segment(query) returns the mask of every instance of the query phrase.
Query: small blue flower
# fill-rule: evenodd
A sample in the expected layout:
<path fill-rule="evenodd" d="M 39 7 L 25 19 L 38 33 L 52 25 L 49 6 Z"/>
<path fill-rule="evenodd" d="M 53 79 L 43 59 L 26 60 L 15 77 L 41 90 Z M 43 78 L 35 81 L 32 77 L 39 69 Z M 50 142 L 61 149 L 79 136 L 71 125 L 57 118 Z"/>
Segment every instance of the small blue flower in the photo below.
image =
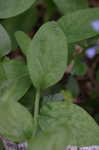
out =
<path fill-rule="evenodd" d="M 96 54 L 96 47 L 91 47 L 93 48 L 88 48 L 85 53 L 88 58 L 93 58 Z"/>
<path fill-rule="evenodd" d="M 98 32 L 99 32 L 99 20 L 95 20 L 97 21 L 93 21 L 91 24 L 94 30 Z"/>

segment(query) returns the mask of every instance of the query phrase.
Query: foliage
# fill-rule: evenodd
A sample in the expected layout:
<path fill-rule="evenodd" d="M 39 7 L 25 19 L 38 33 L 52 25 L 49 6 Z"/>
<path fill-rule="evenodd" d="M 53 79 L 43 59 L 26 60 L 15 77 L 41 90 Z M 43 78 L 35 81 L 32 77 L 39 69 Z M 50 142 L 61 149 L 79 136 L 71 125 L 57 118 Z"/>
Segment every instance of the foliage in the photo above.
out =
<path fill-rule="evenodd" d="M 89 8 L 86 0 L 50 0 L 37 1 L 35 0 L 5 0 L 7 1 L 0 0 L 0 77 L 0 137 L 18 143 L 27 142 L 29 150 L 44 150 L 42 149 L 51 150 L 59 150 L 66 149 L 68 145 L 82 146 L 99 145 L 99 127 L 95 120 L 91 117 L 89 113 L 94 114 L 93 108 L 97 106 L 96 100 L 99 96 L 98 89 L 99 91 L 99 79 L 98 58 L 94 64 L 93 61 L 96 55 L 97 59 L 99 54 L 98 52 L 99 48 L 98 36 L 99 32 L 93 28 L 92 23 L 99 20 L 99 8 Z M 97 47 L 95 55 L 88 59 L 87 51 L 85 51 L 93 47 Z M 59 14 L 59 19 L 53 19 L 54 12 L 58 12 L 57 17 Z M 82 95 L 86 103 L 80 103 L 81 97 Z M 94 118 L 98 121 L 99 111 Z M 83 96 L 83 86 L 85 89 L 85 95 Z M 41 9 L 40 6 L 44 7 L 42 11 L 37 9 Z M 81 106 L 76 106 L 78 102 Z M 92 70 L 90 65 L 92 62 Z"/>

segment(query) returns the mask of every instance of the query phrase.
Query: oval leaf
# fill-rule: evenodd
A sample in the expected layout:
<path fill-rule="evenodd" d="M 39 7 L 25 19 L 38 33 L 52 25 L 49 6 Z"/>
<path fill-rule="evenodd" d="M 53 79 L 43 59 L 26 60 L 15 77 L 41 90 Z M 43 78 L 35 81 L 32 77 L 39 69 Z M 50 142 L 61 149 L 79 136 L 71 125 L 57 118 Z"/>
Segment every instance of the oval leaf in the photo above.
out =
<path fill-rule="evenodd" d="M 17 43 L 14 36 L 15 32 L 20 30 L 25 32 L 29 32 L 28 33 L 32 31 L 32 29 L 34 26 L 37 20 L 37 14 L 36 9 L 34 6 L 32 7 L 28 10 L 23 13 L 22 14 L 15 17 L 10 18 L 6 19 L 2 19 L 0 22 L 5 28 L 7 31 L 11 39 L 12 43 L 12 48 L 14 51 L 17 47 Z"/>
<path fill-rule="evenodd" d="M 16 40 L 24 55 L 28 55 L 26 54 L 31 41 L 30 37 L 23 32 L 21 31 L 17 31 L 15 34 L 15 36 Z"/>
<path fill-rule="evenodd" d="M 88 8 L 88 2 L 85 0 L 79 0 L 81 1 L 77 0 L 60 0 L 62 1 L 58 0 L 53 0 L 59 9 L 62 14 L 66 14 L 77 10 L 80 9 Z"/>
<path fill-rule="evenodd" d="M 71 123 L 72 128 L 75 128 L 82 131 L 76 134 L 78 134 L 78 135 L 82 133 L 83 134 L 88 134 L 89 130 L 91 132 L 89 133 L 90 135 L 92 130 L 93 134 L 97 131 L 94 130 L 98 129 L 98 126 L 90 115 L 80 107 L 76 105 L 71 103 L 72 102 L 55 102 L 47 104 L 46 104 L 42 109 L 40 113 L 40 128 L 41 126 L 42 130 L 44 130 L 50 127 L 51 128 L 52 126 L 52 128 L 58 125 L 63 123 L 67 123 L 67 121 L 70 125 Z"/>
<path fill-rule="evenodd" d="M 40 116 L 40 121 L 39 123 L 40 127 L 44 132 L 39 136 L 35 137 L 30 141 L 29 150 L 34 150 L 32 149 L 39 150 L 44 150 L 42 149 L 51 150 L 59 150 L 66 149 L 66 147 L 70 145 L 81 146 L 85 146 L 98 145 L 99 143 L 99 139 L 97 138 L 99 135 L 99 128 L 95 121 L 91 118 L 91 116 L 86 113 L 83 109 L 69 102 L 54 102 L 56 103 L 51 103 L 44 106 L 41 111 Z"/>
<path fill-rule="evenodd" d="M 43 25 L 37 33 L 33 39 L 29 47 L 27 61 L 30 74 L 32 80 L 35 87 L 38 88 L 44 89 L 49 87 L 50 86 L 51 86 L 57 82 L 61 79 L 65 71 L 67 64 L 67 44 L 66 39 L 64 34 L 55 22 L 50 22 L 48 23 Z"/>
<path fill-rule="evenodd" d="M 67 15 L 62 17 L 58 22 L 61 28 L 64 32 L 66 36 L 69 43 L 73 43 L 86 39 L 90 38 L 98 34 L 99 34 L 99 32 L 96 32 L 91 25 L 91 23 L 97 20 L 99 20 L 99 8 L 90 8 L 88 9 L 80 10 Z"/>
<path fill-rule="evenodd" d="M 1 72 L 3 72 L 3 76 L 1 73 L 0 76 L 1 80 L 0 85 L 0 97 L 2 101 L 7 101 L 12 100 L 16 101 L 23 97 L 30 87 L 31 86 L 31 82 L 29 77 L 27 68 L 24 62 L 17 60 L 9 60 L 11 61 L 3 62 L 0 67 L 1 68 L 2 68 Z"/>
<path fill-rule="evenodd" d="M 9 103 L 0 103 L 0 136 L 3 136 L 8 139 L 16 142 L 22 142 L 28 140 L 30 137 L 31 139 L 33 128 L 33 120 L 31 115 L 27 110 L 27 109 L 20 104 L 16 102 L 11 102 Z"/>
<path fill-rule="evenodd" d="M 7 1 L 0 0 L 0 18 L 6 18 L 18 15 L 19 14 L 30 8 L 32 5 L 36 0 L 5 0 Z"/>

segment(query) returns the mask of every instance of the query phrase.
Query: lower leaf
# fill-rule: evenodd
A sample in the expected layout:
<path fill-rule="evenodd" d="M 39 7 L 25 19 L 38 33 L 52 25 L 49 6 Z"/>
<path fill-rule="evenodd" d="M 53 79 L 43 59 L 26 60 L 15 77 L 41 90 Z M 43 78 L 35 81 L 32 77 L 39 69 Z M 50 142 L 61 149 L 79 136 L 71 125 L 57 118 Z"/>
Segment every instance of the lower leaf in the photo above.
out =
<path fill-rule="evenodd" d="M 81 108 L 76 105 L 71 103 L 72 102 L 54 102 L 48 104 L 43 107 L 40 113 L 39 120 L 39 125 L 42 131 L 41 135 L 33 138 L 30 142 L 29 150 L 34 150 L 32 149 L 39 150 L 44 150 L 42 149 L 51 150 L 62 150 L 66 148 L 66 146 L 71 145 L 82 146 L 99 145 L 99 139 L 96 137 L 99 137 L 99 128 L 98 126 L 91 116 L 85 111 Z"/>
<path fill-rule="evenodd" d="M 33 130 L 33 120 L 31 114 L 27 111 L 25 107 L 24 107 L 20 104 L 16 102 L 12 101 L 9 102 L 11 103 L 0 103 L 0 136 L 2 136 L 9 140 L 17 142 L 21 142 L 26 141 L 31 138 Z"/>

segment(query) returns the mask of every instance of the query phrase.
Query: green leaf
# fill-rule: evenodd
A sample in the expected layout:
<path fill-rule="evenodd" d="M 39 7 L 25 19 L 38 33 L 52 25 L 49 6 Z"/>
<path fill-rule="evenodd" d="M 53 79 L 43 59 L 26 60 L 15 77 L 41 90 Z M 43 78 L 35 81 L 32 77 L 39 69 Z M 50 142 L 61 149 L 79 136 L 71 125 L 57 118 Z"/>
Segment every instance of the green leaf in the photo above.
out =
<path fill-rule="evenodd" d="M 19 15 L 15 17 L 10 18 L 2 20 L 0 22 L 5 28 L 9 34 L 10 37 L 12 42 L 12 46 L 13 50 L 17 48 L 17 43 L 15 39 L 15 36 L 14 35 L 16 31 L 18 31 L 31 32 L 37 20 L 37 11 L 35 7 L 34 6 L 32 7 L 28 10 L 20 15 Z"/>
<path fill-rule="evenodd" d="M 73 43 L 93 37 L 99 34 L 99 32 L 96 32 L 91 25 L 92 22 L 98 20 L 99 20 L 99 8 L 90 8 L 88 9 L 80 10 L 67 15 L 63 16 L 58 22 L 61 28 L 64 32 L 66 36 L 69 43 Z"/>
<path fill-rule="evenodd" d="M 65 71 L 67 64 L 67 41 L 64 35 L 64 34 L 55 22 L 51 22 L 44 24 L 39 30 L 34 37 L 29 47 L 27 61 L 30 74 L 32 80 L 35 87 L 38 88 L 45 89 L 53 85 L 59 81 L 62 77 Z"/>
<path fill-rule="evenodd" d="M 20 31 L 17 31 L 15 34 L 16 39 L 19 46 L 24 54 L 25 55 L 26 55 L 29 45 L 31 41 L 32 40 L 28 37 L 30 36 L 27 36 L 24 32 Z"/>
<path fill-rule="evenodd" d="M 76 58 L 75 56 L 73 70 L 72 69 L 72 74 L 79 76 L 84 76 L 87 71 L 87 67 L 85 63 L 81 61 L 82 58 L 77 56 Z"/>
<path fill-rule="evenodd" d="M 36 137 L 34 137 L 29 141 L 29 145 L 28 150 L 45 150 L 43 149 L 50 150 L 57 150 L 66 149 L 66 146 L 69 145 L 77 145 L 76 141 L 70 132 L 71 128 L 67 125 L 67 127 L 65 126 L 66 127 L 62 126 L 61 126 L 57 128 L 55 128 L 49 131 L 44 132 L 43 134 Z M 67 128 L 67 131 L 66 129 Z"/>
<path fill-rule="evenodd" d="M 57 10 L 57 8 L 53 1 L 54 0 L 44 0 L 44 2 L 46 6 L 46 10 L 45 17 L 44 16 L 45 21 L 53 20 L 52 19 L 53 15 L 53 13 L 54 15 Z M 57 15 L 56 16 L 57 18 Z"/>
<path fill-rule="evenodd" d="M 40 111 L 39 121 L 40 129 L 41 127 L 42 131 L 49 130 L 52 128 L 56 127 L 62 124 L 70 123 L 75 125 L 79 127 L 81 126 L 81 121 L 83 120 L 82 124 L 83 126 L 87 126 L 88 125 L 84 123 L 84 121 L 86 122 L 85 120 L 88 115 L 84 110 L 79 107 L 76 105 L 66 101 L 67 102 L 55 102 L 49 103 L 45 105 L 44 104 Z M 90 117 L 92 122 L 93 119 Z M 81 117 L 79 117 L 77 116 L 80 116 L 81 114 Z M 77 121 L 77 117 L 78 117 L 78 119 Z M 87 115 L 86 117 L 86 113 Z M 76 123 L 73 123 L 74 122 Z"/>
<path fill-rule="evenodd" d="M 99 135 L 99 128 L 98 126 L 91 116 L 81 108 L 78 106 L 69 102 L 53 102 L 55 103 L 50 103 L 44 106 L 43 107 L 40 114 L 40 127 L 42 130 L 43 131 L 41 135 L 33 138 L 30 142 L 29 145 L 29 150 L 34 150 L 32 149 L 39 150 L 44 150 L 42 149 L 51 150 L 57 150 L 66 149 L 66 147 L 70 145 L 83 146 L 98 145 L 99 143 L 99 139 L 97 138 Z"/>
<path fill-rule="evenodd" d="M 71 129 L 70 134 L 72 131 L 75 136 L 74 138 L 78 138 L 77 143 L 81 145 L 86 145 L 91 141 L 90 146 L 93 142 L 95 145 L 95 139 L 92 143 L 93 138 L 91 140 L 90 135 L 91 137 L 95 137 L 97 133 L 98 135 L 99 133 L 99 128 L 98 126 L 92 117 L 85 111 L 80 107 L 75 104 L 74 104 L 70 102 L 52 102 L 54 103 L 50 103 L 43 106 L 40 113 L 40 119 L 39 123 L 41 128 L 43 131 L 48 130 L 54 129 L 56 126 L 56 128 L 62 124 L 69 126 Z M 68 128 L 64 130 L 68 131 Z M 64 127 L 66 128 L 66 126 Z M 85 144 L 84 142 L 85 140 Z M 94 136 L 91 136 L 92 135 Z M 99 143 L 99 140 L 98 141 Z"/>
<path fill-rule="evenodd" d="M 30 1 L 26 0 L 18 0 L 20 1 L 14 0 L 8 0 L 6 1 L 0 0 L 0 18 L 7 18 L 12 17 L 24 12 L 25 11 L 31 7 L 32 5 L 36 0 L 28 0 Z"/>
<path fill-rule="evenodd" d="M 81 1 L 77 0 L 60 0 L 62 1 L 58 0 L 52 0 L 54 1 L 56 5 L 59 9 L 62 14 L 66 14 L 77 10 L 80 9 L 88 8 L 88 2 L 85 0 L 79 0 Z"/>
<path fill-rule="evenodd" d="M 5 29 L 4 29 L 2 25 L 0 25 L 0 58 L 8 54 L 11 50 L 11 42 L 9 37 Z"/>
<path fill-rule="evenodd" d="M 5 103 L 0 103 L 0 136 L 3 136 L 8 139 L 16 142 L 22 142 L 28 140 L 30 139 L 28 138 L 31 138 L 33 130 L 33 120 L 31 115 L 27 110 L 27 109 L 20 104 L 16 102 L 12 101 L 14 102 L 7 103 L 3 102 Z"/>
<path fill-rule="evenodd" d="M 79 86 L 77 80 L 73 77 L 71 76 L 68 81 L 67 86 L 67 90 L 71 92 L 73 97 L 76 97 L 74 98 L 78 97 L 78 96 L 80 92 Z"/>
<path fill-rule="evenodd" d="M 14 80 L 16 78 L 20 78 L 21 76 L 28 75 L 28 72 L 26 64 L 21 60 L 14 59 L 14 60 L 5 61 L 2 63 L 6 76 L 8 80 Z"/>
<path fill-rule="evenodd" d="M 23 97 L 30 87 L 31 86 L 31 82 L 29 77 L 26 65 L 25 66 L 24 62 L 17 60 L 9 60 L 11 61 L 4 62 L 1 64 L 2 70 L 4 73 L 4 77 L 5 77 L 3 81 L 3 82 L 0 83 L 0 96 L 2 101 L 7 101 L 12 100 L 16 101 L 20 99 L 22 97 Z M 2 75 L 1 77 L 1 82 L 2 80 Z"/>

